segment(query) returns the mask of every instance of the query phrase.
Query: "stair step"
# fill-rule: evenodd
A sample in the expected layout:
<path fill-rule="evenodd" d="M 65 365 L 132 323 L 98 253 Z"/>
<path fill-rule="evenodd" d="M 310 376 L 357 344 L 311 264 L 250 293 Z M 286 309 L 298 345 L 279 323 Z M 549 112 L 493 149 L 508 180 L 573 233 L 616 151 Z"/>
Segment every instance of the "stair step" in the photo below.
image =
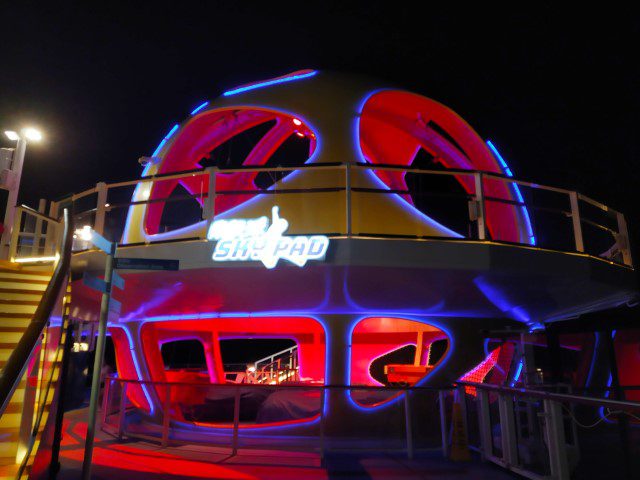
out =
<path fill-rule="evenodd" d="M 6 304 L 0 304 L 0 313 L 27 313 L 33 315 L 37 307 L 37 305 Z"/>
<path fill-rule="evenodd" d="M 31 322 L 31 318 L 24 318 L 20 319 L 0 319 L 0 333 L 13 332 L 19 332 L 23 333 Z"/>
<path fill-rule="evenodd" d="M 17 345 L 21 339 L 24 332 L 23 331 L 17 332 L 11 332 L 3 331 L 2 327 L 0 327 L 0 339 L 5 343 L 10 343 L 14 345 Z"/>
<path fill-rule="evenodd" d="M 8 282 L 22 284 L 45 285 L 49 284 L 49 280 L 45 277 L 33 278 L 26 278 L 19 276 L 12 277 L 4 275 L 0 275 L 0 282 Z"/>
<path fill-rule="evenodd" d="M 3 414 L 0 418 L 0 430 L 5 429 L 15 429 L 19 428 L 22 416 L 22 412 L 18 413 L 7 413 Z"/>
<path fill-rule="evenodd" d="M 0 295 L 0 308 L 2 308 L 2 305 L 7 305 L 16 306 L 20 305 L 37 306 L 39 303 L 39 299 L 42 296 L 37 295 L 33 295 L 33 297 L 39 297 L 34 299 L 12 298 L 7 298 L 3 295 Z"/>
<path fill-rule="evenodd" d="M 4 272 L 0 270 L 0 279 L 19 279 L 33 281 L 44 281 L 48 282 L 52 274 L 45 273 L 31 272 L 26 272 L 22 271 L 18 272 Z"/>
<path fill-rule="evenodd" d="M 11 299 L 13 298 L 27 300 L 37 300 L 42 297 L 42 293 L 37 291 L 21 289 L 22 288 L 0 288 L 0 298 L 7 299 Z"/>
<path fill-rule="evenodd" d="M 43 292 L 48 284 L 49 283 L 45 281 L 41 283 L 28 280 L 23 281 L 7 279 L 0 279 L 0 289 L 15 289 L 28 290 L 32 292 Z"/>

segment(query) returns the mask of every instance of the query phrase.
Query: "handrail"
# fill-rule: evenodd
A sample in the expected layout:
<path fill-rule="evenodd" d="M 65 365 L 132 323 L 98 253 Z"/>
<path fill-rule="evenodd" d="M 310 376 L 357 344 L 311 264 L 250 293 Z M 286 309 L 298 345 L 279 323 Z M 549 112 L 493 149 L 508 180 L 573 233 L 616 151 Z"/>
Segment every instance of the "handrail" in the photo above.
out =
<path fill-rule="evenodd" d="M 18 345 L 10 355 L 4 368 L 0 374 L 0 416 L 2 416 L 15 389 L 19 383 L 27 367 L 29 358 L 37 344 L 39 338 L 47 324 L 58 299 L 70 266 L 71 254 L 73 239 L 73 220 L 68 210 L 64 208 L 63 221 L 63 238 L 60 251 L 61 257 L 55 268 L 53 275 L 34 314 L 33 318 L 24 333 Z"/>
<path fill-rule="evenodd" d="M 522 388 L 507 387 L 482 383 L 459 381 L 454 384 L 493 392 L 523 397 L 532 397 L 561 402 L 567 402 L 586 405 L 611 408 L 631 410 L 640 410 L 640 402 L 635 402 L 606 399 L 594 397 L 587 397 L 576 395 L 556 393 Z"/>
<path fill-rule="evenodd" d="M 16 207 L 16 209 L 19 209 L 28 212 L 29 214 L 41 219 L 47 221 L 58 223 L 60 223 L 60 221 L 59 220 L 48 216 L 26 205 L 22 204 Z"/>

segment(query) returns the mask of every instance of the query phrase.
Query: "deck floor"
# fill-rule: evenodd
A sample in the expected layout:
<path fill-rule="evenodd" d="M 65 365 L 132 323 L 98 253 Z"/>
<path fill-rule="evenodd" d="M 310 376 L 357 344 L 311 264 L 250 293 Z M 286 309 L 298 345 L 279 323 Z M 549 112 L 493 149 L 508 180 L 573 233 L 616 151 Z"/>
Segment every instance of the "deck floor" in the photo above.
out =
<path fill-rule="evenodd" d="M 420 454 L 413 461 L 400 454 L 362 454 L 328 453 L 324 468 L 320 464 L 318 453 L 275 450 L 241 449 L 233 456 L 229 448 L 210 447 L 198 445 L 188 445 L 163 448 L 157 444 L 138 441 L 119 442 L 111 436 L 99 430 L 95 443 L 92 472 L 94 479 L 149 480 L 192 479 L 348 479 L 485 479 L 497 480 L 519 478 L 494 465 L 482 463 L 476 459 L 468 463 L 457 463 L 446 460 L 436 453 Z M 75 480 L 80 478 L 86 431 L 86 408 L 65 414 L 64 435 L 61 447 L 61 470 L 58 476 L 59 480 Z"/>

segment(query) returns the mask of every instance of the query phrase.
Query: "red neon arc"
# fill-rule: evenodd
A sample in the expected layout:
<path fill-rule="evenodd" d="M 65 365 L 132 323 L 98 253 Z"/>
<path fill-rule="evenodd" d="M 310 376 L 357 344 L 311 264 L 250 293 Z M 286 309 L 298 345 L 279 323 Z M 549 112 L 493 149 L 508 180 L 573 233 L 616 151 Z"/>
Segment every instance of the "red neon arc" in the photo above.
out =
<path fill-rule="evenodd" d="M 216 148 L 235 136 L 253 127 L 275 120 L 274 125 L 257 143 L 242 163 L 245 166 L 264 166 L 280 146 L 292 135 L 299 132 L 310 139 L 310 157 L 313 153 L 316 144 L 312 130 L 298 119 L 285 114 L 273 111 L 249 109 L 221 109 L 202 113 L 192 118 L 178 133 L 173 143 L 164 156 L 158 174 L 202 168 L 199 161 Z M 190 195 L 196 195 L 200 203 L 208 194 L 208 183 L 201 175 L 190 178 L 155 182 L 150 195 L 151 201 L 169 197 L 178 184 L 182 185 Z M 238 172 L 216 174 L 216 190 L 220 192 L 255 189 L 256 172 Z M 147 234 L 157 234 L 165 202 L 156 202 L 148 204 L 145 222 L 145 230 Z M 220 195 L 216 200 L 215 213 L 220 214 L 254 197 L 254 195 Z"/>
<path fill-rule="evenodd" d="M 410 166 L 421 147 L 433 156 L 435 161 L 449 169 L 478 170 L 497 173 L 502 173 L 500 166 L 478 134 L 457 114 L 440 103 L 425 97 L 404 91 L 386 90 L 373 95 L 365 102 L 360 119 L 360 145 L 364 157 L 373 164 L 388 164 L 402 166 Z M 523 238 L 517 208 L 512 205 L 493 202 L 486 202 L 487 225 L 493 238 L 507 241 L 520 242 Z M 485 196 L 512 201 L 516 200 L 505 181 L 484 181 Z M 407 190 L 405 179 L 406 172 L 376 171 L 376 175 L 391 189 Z M 468 194 L 475 194 L 474 178 L 468 175 L 461 175 L 456 177 Z M 410 195 L 404 193 L 403 197 L 408 203 L 413 203 Z"/>

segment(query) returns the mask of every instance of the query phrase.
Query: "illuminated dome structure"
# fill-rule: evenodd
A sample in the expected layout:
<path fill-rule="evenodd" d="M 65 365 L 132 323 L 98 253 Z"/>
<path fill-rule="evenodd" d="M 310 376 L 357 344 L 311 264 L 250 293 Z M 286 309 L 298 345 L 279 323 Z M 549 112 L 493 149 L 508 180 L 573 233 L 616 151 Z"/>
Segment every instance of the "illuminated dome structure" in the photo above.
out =
<path fill-rule="evenodd" d="M 513 344 L 489 345 L 490 332 L 527 330 L 583 313 L 622 304 L 634 296 L 632 272 L 614 258 L 598 258 L 571 241 L 568 249 L 545 248 L 551 233 L 537 230 L 524 196 L 529 184 L 513 182 L 510 169 L 492 144 L 484 141 L 458 114 L 432 99 L 365 78 L 303 69 L 278 78 L 238 87 L 194 109 L 183 122 L 172 127 L 147 161 L 128 210 L 119 256 L 180 260 L 179 271 L 123 273 L 127 287 L 115 296 L 123 303 L 119 318 L 109 323 L 120 377 L 144 381 L 127 390 L 132 403 L 152 418 L 163 411 L 162 382 L 192 382 L 172 397 L 171 421 L 178 427 L 205 432 L 221 432 L 229 426 L 214 414 L 201 414 L 221 399 L 211 393 L 217 384 L 233 381 L 223 359 L 222 342 L 243 339 L 290 340 L 286 367 L 261 371 L 258 364 L 243 373 L 254 382 L 377 387 L 392 385 L 442 386 L 465 376 L 481 382 L 493 374 L 512 381 L 516 374 Z M 337 434 L 357 428 L 373 428 L 403 396 L 380 387 L 380 391 L 330 390 L 323 407 L 328 429 Z M 250 427 L 265 432 L 278 428 L 313 429 L 320 414 L 320 398 L 302 401 L 294 390 L 262 399 Z M 207 364 L 201 370 L 172 368 L 162 362 L 165 346 L 186 340 L 200 344 Z M 75 282 L 73 315 L 90 320 L 96 317 L 96 306 Z"/>

